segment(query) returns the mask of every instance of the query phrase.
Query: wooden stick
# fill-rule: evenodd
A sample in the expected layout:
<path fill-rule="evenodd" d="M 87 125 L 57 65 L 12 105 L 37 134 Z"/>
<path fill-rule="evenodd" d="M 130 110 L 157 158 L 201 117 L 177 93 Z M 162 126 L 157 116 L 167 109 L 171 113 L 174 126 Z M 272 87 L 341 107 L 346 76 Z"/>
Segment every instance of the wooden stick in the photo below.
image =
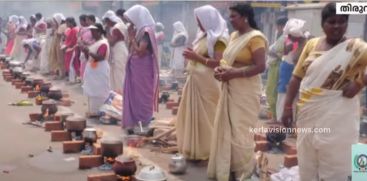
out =
<path fill-rule="evenodd" d="M 150 141 L 159 139 L 165 136 L 170 134 L 176 130 L 176 128 L 174 127 L 169 130 L 165 132 L 161 133 L 161 134 L 154 137 L 149 138 L 145 138 L 146 141 Z"/>
<path fill-rule="evenodd" d="M 160 150 L 164 153 L 167 153 L 178 152 L 178 147 L 176 146 L 172 146 L 172 147 L 163 148 Z"/>

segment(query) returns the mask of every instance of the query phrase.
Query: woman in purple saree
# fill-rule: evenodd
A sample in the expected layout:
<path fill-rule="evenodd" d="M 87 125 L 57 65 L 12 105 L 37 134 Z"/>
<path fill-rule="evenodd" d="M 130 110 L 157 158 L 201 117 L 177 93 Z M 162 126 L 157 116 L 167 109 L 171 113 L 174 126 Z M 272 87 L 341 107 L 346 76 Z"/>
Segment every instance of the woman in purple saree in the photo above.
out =
<path fill-rule="evenodd" d="M 159 71 L 157 60 L 157 45 L 154 32 L 155 23 L 148 9 L 140 5 L 135 5 L 126 11 L 124 15 L 129 21 L 130 25 L 128 29 L 129 35 L 129 53 L 126 71 L 125 83 L 123 93 L 123 128 L 128 129 L 129 134 L 133 133 L 132 129 L 137 126 L 138 126 L 140 121 L 144 127 L 150 123 L 153 115 L 153 111 L 157 111 L 158 105 L 158 93 Z"/>

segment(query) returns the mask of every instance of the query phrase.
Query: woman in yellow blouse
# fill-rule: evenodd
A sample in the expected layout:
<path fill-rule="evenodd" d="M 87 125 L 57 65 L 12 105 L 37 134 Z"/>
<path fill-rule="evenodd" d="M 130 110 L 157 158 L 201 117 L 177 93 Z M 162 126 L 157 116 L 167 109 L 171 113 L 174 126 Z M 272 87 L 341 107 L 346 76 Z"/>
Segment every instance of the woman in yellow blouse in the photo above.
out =
<path fill-rule="evenodd" d="M 254 148 L 254 137 L 250 130 L 256 126 L 260 109 L 261 81 L 260 75 L 265 69 L 265 55 L 267 47 L 267 41 L 265 37 L 257 28 L 254 18 L 254 12 L 252 7 L 247 4 L 240 4 L 230 8 L 230 21 L 233 27 L 236 31 L 232 33 L 230 41 L 224 53 L 219 67 L 215 68 L 215 78 L 222 82 L 221 87 L 221 93 L 215 118 L 214 128 L 211 146 L 211 151 L 208 168 L 208 176 L 219 181 L 227 181 L 231 178 L 233 180 L 244 180 L 251 177 L 255 167 Z"/>
<path fill-rule="evenodd" d="M 297 133 L 297 147 L 300 178 L 303 181 L 325 180 L 340 181 L 348 180 L 348 176 L 352 173 L 351 168 L 351 145 L 358 143 L 359 135 L 359 105 L 360 99 L 356 94 L 366 85 L 364 77 L 367 63 L 367 47 L 366 43 L 359 39 L 349 38 L 345 38 L 348 22 L 348 15 L 340 15 L 336 14 L 336 3 L 329 3 L 322 9 L 322 27 L 326 36 L 319 37 L 309 40 L 306 44 L 295 68 L 287 92 L 282 120 L 286 127 L 292 126 L 292 104 L 299 90 L 299 96 L 297 114 L 297 128 L 304 130 L 311 130 L 311 132 L 301 132 Z M 320 132 L 313 128 L 325 128 L 330 129 L 330 132 Z"/>
<path fill-rule="evenodd" d="M 190 60 L 187 67 L 188 76 L 183 91 L 182 99 L 179 108 L 177 118 L 177 136 L 179 152 L 183 154 L 187 159 L 194 160 L 208 160 L 210 152 L 210 144 L 215 113 L 220 91 L 219 82 L 214 77 L 214 68 L 219 65 L 219 61 L 225 48 L 229 38 L 226 22 L 214 7 L 207 5 L 195 9 L 194 12 L 199 27 L 202 33 L 198 35 L 193 44 L 194 46 L 193 50 L 187 48 L 183 54 L 185 58 Z"/>

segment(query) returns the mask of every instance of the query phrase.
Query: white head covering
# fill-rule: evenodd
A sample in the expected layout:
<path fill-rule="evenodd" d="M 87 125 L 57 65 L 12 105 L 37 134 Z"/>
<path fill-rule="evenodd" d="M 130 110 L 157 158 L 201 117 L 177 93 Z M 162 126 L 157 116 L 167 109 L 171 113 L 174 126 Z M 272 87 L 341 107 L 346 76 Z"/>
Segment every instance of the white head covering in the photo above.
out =
<path fill-rule="evenodd" d="M 21 16 L 19 18 L 19 28 L 23 28 L 26 29 L 28 25 L 27 19 L 25 17 Z"/>
<path fill-rule="evenodd" d="M 19 17 L 15 15 L 11 15 L 9 18 L 9 22 L 10 22 L 17 25 L 19 24 Z"/>
<path fill-rule="evenodd" d="M 174 33 L 173 38 L 174 39 L 180 35 L 185 36 L 186 40 L 185 39 L 185 44 L 189 43 L 188 42 L 188 33 L 186 29 L 181 21 L 176 21 L 173 25 L 174 29 Z"/>
<path fill-rule="evenodd" d="M 214 57 L 214 46 L 217 41 L 220 37 L 222 37 L 226 39 L 229 39 L 229 35 L 226 21 L 224 19 L 221 15 L 217 9 L 210 5 L 206 5 L 195 9 L 194 12 L 195 17 L 197 17 L 205 31 L 205 32 L 200 31 L 200 32 L 197 36 L 194 42 L 194 44 L 203 37 L 205 33 L 207 34 L 208 46 L 208 53 L 210 57 Z"/>
<path fill-rule="evenodd" d="M 304 20 L 300 19 L 297 19 L 293 18 L 288 20 L 283 30 L 285 35 L 291 35 L 295 37 L 305 37 L 305 35 L 304 26 L 306 22 Z"/>
<path fill-rule="evenodd" d="M 56 21 L 58 25 L 60 25 L 62 21 L 66 20 L 65 19 L 65 16 L 64 15 L 60 13 L 57 13 L 53 15 L 53 17 Z"/>
<path fill-rule="evenodd" d="M 149 26 L 153 28 L 154 30 L 155 22 L 149 11 L 146 7 L 139 5 L 134 5 L 134 6 L 128 9 L 124 14 L 124 16 L 128 18 L 134 25 L 137 28 L 137 32 L 139 32 L 143 29 L 142 28 Z"/>
<path fill-rule="evenodd" d="M 115 23 L 123 23 L 123 21 L 117 16 L 116 15 L 114 11 L 110 10 L 108 10 L 104 15 L 102 18 L 103 19 L 107 18 L 111 21 Z"/>
<path fill-rule="evenodd" d="M 163 31 L 165 29 L 164 25 L 160 22 L 158 22 L 157 21 L 156 26 L 161 28 Z"/>
<path fill-rule="evenodd" d="M 29 45 L 30 47 L 32 43 L 36 41 L 38 41 L 34 38 L 29 38 L 31 39 L 26 39 L 22 40 L 22 45 L 24 46 L 25 45 Z"/>
<path fill-rule="evenodd" d="M 95 23 L 102 24 L 102 21 L 99 19 L 101 18 L 95 17 L 96 20 Z"/>

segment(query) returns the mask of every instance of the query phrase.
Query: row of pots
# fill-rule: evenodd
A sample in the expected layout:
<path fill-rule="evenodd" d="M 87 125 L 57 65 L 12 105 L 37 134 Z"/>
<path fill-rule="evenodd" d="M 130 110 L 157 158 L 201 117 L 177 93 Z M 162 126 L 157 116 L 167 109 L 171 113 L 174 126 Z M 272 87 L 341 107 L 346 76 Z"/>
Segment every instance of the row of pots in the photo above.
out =
<path fill-rule="evenodd" d="M 3 68 L 10 68 L 4 71 L 6 75 L 11 75 L 13 78 L 24 82 L 24 86 L 29 86 L 35 89 L 38 87 L 40 94 L 47 97 L 54 100 L 48 100 L 43 101 L 41 109 L 42 115 L 48 114 L 53 116 L 58 110 L 55 100 L 59 100 L 63 97 L 60 89 L 52 89 L 52 83 L 46 83 L 41 79 L 31 78 L 29 73 L 23 72 L 22 63 L 14 61 L 7 57 L 0 54 L 0 61 L 4 65 Z M 124 176 L 133 176 L 137 170 L 136 162 L 130 157 L 122 155 L 123 151 L 123 144 L 120 139 L 110 139 L 105 139 L 101 140 L 101 155 L 104 157 L 113 157 L 115 160 L 112 169 L 117 175 Z M 83 139 L 86 141 L 95 142 L 97 141 L 97 131 L 93 128 L 86 128 L 86 119 L 76 116 L 67 116 L 65 120 L 64 127 L 71 132 L 82 132 Z M 135 178 L 140 181 L 165 181 L 167 178 L 163 170 L 156 166 L 146 166 L 141 169 L 139 173 Z M 180 155 L 176 155 L 171 158 L 171 161 L 169 167 L 171 173 L 181 174 L 186 171 L 186 163 L 184 158 Z"/>

